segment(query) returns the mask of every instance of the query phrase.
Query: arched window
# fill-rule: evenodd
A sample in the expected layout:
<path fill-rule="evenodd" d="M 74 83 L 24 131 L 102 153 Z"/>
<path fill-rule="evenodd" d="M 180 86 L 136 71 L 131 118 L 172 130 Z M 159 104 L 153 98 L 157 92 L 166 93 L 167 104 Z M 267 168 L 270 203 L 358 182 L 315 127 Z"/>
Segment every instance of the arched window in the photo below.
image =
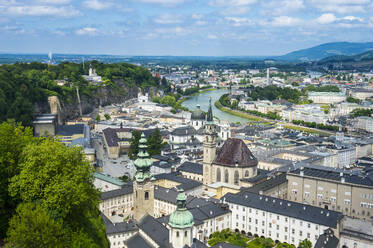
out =
<path fill-rule="evenodd" d="M 176 232 L 176 237 L 179 237 L 179 231 Z"/>
<path fill-rule="evenodd" d="M 234 183 L 235 185 L 239 185 L 239 172 L 237 171 L 235 171 L 234 176 Z"/>
<path fill-rule="evenodd" d="M 187 231 L 185 231 L 184 236 L 187 237 L 188 235 Z"/>
<path fill-rule="evenodd" d="M 249 170 L 246 170 L 245 173 L 245 177 L 249 177 Z"/>
<path fill-rule="evenodd" d="M 217 180 L 216 178 L 217 182 L 221 182 L 221 172 L 220 168 L 217 168 L 217 173 L 216 171 L 217 175 Z"/>
<path fill-rule="evenodd" d="M 227 169 L 225 169 L 224 180 L 225 183 L 228 183 L 229 179 L 229 173 Z"/>
<path fill-rule="evenodd" d="M 145 194 L 145 200 L 148 200 L 149 198 L 149 192 L 146 191 Z"/>

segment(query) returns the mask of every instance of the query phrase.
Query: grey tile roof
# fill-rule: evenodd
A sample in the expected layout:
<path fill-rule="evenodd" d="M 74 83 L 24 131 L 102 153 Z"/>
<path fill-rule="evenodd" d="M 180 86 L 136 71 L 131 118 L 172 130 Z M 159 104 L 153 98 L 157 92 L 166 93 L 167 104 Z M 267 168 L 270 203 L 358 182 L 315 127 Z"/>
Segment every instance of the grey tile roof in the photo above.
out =
<path fill-rule="evenodd" d="M 334 234 L 332 230 L 328 228 L 324 232 L 318 239 L 314 247 L 315 248 L 337 248 L 339 243 L 339 239 L 338 238 L 334 236 Z"/>
<path fill-rule="evenodd" d="M 243 189 L 243 191 L 245 191 L 253 193 L 258 193 L 261 191 L 265 192 L 266 191 L 282 184 L 287 182 L 286 175 L 286 173 L 281 173 L 281 174 L 267 180 L 259 183 L 251 187 Z"/>
<path fill-rule="evenodd" d="M 204 221 L 224 215 L 230 212 L 229 208 L 227 204 L 217 203 L 212 202 L 208 201 L 209 202 L 202 202 L 203 205 L 187 206 L 187 207 L 192 214 L 194 219 L 194 224 L 195 226 L 202 225 Z M 168 223 L 169 217 L 170 216 L 163 216 L 165 217 L 160 217 L 158 220 L 163 223 Z"/>
<path fill-rule="evenodd" d="M 228 203 L 232 203 L 265 211 L 302 220 L 330 227 L 335 228 L 343 216 L 342 213 L 308 205 L 303 204 L 280 199 L 248 192 L 241 192 L 237 194 L 227 193 L 222 199 Z"/>
<path fill-rule="evenodd" d="M 169 247 L 169 230 L 157 220 L 153 217 L 147 214 L 139 221 L 138 226 L 142 231 L 161 247 Z"/>
<path fill-rule="evenodd" d="M 201 182 L 194 180 L 182 177 L 181 173 L 179 172 L 174 172 L 170 173 L 164 173 L 156 175 L 155 176 L 156 180 L 165 179 L 172 181 L 180 183 L 180 185 L 176 187 L 184 189 L 186 191 L 188 191 L 201 186 L 202 184 Z"/>
<path fill-rule="evenodd" d="M 138 229 L 135 223 L 132 221 L 117 223 L 113 223 L 102 213 L 101 212 L 101 216 L 104 222 L 106 228 L 106 232 L 109 236 L 111 234 L 124 233 L 137 230 Z"/>
<path fill-rule="evenodd" d="M 255 177 L 247 178 L 242 178 L 241 181 L 254 183 L 265 179 L 270 172 L 270 171 L 265 170 L 261 169 L 257 169 L 257 175 Z"/>
<path fill-rule="evenodd" d="M 174 129 L 171 133 L 171 135 L 176 136 L 187 136 L 196 135 L 196 131 L 193 127 L 187 126 L 183 127 L 181 127 Z"/>
<path fill-rule="evenodd" d="M 349 171 L 344 171 L 336 169 L 333 169 L 321 166 L 313 166 L 315 165 L 311 166 L 303 167 L 304 175 L 305 177 L 321 178 L 334 181 L 338 181 L 341 182 L 341 178 L 343 177 L 344 178 L 346 183 L 350 183 L 353 184 L 366 186 L 373 187 L 373 183 L 372 172 L 368 174 L 358 173 L 353 173 Z M 302 168 L 298 168 L 290 172 L 290 174 L 295 174 L 299 175 Z M 341 176 L 341 173 L 343 173 L 343 176 Z"/>
<path fill-rule="evenodd" d="M 71 136 L 75 134 L 84 134 L 84 124 L 76 124 L 74 125 L 59 125 L 57 128 L 56 135 L 67 136 Z"/>
<path fill-rule="evenodd" d="M 178 171 L 182 171 L 196 174 L 203 175 L 203 165 L 199 163 L 195 163 L 187 161 L 188 162 L 185 162 L 178 167 Z"/>
<path fill-rule="evenodd" d="M 153 246 L 146 241 L 140 234 L 136 234 L 126 241 L 125 241 L 127 245 L 128 248 L 153 248 Z"/>
<path fill-rule="evenodd" d="M 191 246 L 189 247 L 192 248 L 208 248 L 208 246 L 204 244 L 204 243 L 195 238 L 193 238 L 193 242 Z"/>
<path fill-rule="evenodd" d="M 110 191 L 104 192 L 101 193 L 100 198 L 101 200 L 105 200 L 117 197 L 124 195 L 131 194 L 133 193 L 133 185 L 131 184 L 125 184 L 127 185 L 123 185 L 121 189 L 114 190 Z"/>

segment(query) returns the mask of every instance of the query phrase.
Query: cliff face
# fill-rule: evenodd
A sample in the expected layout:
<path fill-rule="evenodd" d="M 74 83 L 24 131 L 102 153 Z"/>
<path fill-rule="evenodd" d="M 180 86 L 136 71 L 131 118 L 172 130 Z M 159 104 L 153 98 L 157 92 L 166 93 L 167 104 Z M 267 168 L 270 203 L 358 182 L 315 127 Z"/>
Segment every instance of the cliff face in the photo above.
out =
<path fill-rule="evenodd" d="M 104 106 L 112 104 L 119 104 L 129 99 L 136 98 L 139 91 L 139 88 L 136 86 L 129 87 L 119 82 L 115 82 L 120 86 L 116 88 L 110 86 L 97 89 L 93 94 L 89 95 L 85 94 L 84 92 L 80 92 L 80 97 L 83 115 L 91 114 L 94 110 L 100 106 Z M 61 117 L 62 121 L 77 118 L 80 114 L 78 100 L 76 94 L 75 94 L 66 99 L 59 99 L 61 104 Z M 47 100 L 46 102 L 38 103 L 35 105 L 35 109 L 34 114 L 37 115 L 43 113 L 50 113 L 50 107 Z M 93 118 L 96 116 L 92 116 Z"/>

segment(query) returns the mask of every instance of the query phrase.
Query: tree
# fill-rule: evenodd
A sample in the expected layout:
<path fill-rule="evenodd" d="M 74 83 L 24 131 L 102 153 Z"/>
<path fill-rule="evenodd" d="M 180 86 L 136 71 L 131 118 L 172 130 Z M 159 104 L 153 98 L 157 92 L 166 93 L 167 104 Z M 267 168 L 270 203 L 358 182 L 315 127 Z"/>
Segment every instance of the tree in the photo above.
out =
<path fill-rule="evenodd" d="M 158 128 L 151 134 L 150 134 L 148 138 L 147 137 L 148 145 L 148 153 L 151 155 L 149 156 L 157 155 L 161 154 L 161 151 L 164 145 L 162 136 Z"/>
<path fill-rule="evenodd" d="M 68 241 L 68 239 L 61 220 L 55 220 L 51 218 L 48 212 L 39 205 L 34 203 L 21 203 L 17 208 L 16 213 L 10 221 L 7 240 L 7 247 L 11 248 L 24 247 L 36 248 L 41 247 L 50 247 L 63 248 Z"/>
<path fill-rule="evenodd" d="M 355 103 L 360 104 L 361 102 L 361 100 L 354 98 L 350 96 L 348 97 L 347 97 L 346 101 L 350 103 Z"/>
<path fill-rule="evenodd" d="M 208 244 L 211 246 L 213 246 L 217 244 L 217 243 L 224 242 L 232 244 L 238 246 L 242 247 L 246 247 L 249 239 L 240 233 L 234 233 L 229 229 L 225 229 L 220 232 L 214 232 L 212 235 L 211 239 L 209 239 Z"/>
<path fill-rule="evenodd" d="M 132 132 L 132 136 L 130 142 L 130 146 L 129 150 L 128 155 L 130 159 L 135 159 L 139 150 L 138 145 L 139 147 L 139 141 L 141 137 L 141 132 L 137 130 L 135 130 Z"/>
<path fill-rule="evenodd" d="M 8 188 L 10 179 L 19 173 L 19 166 L 18 166 L 23 149 L 29 144 L 37 141 L 37 139 L 33 137 L 32 129 L 23 127 L 20 124 L 13 121 L 8 121 L 0 124 L 0 195 L 0 240 L 5 237 L 8 226 L 9 220 L 14 213 L 18 203 L 19 203 L 19 199 L 10 195 Z"/>
<path fill-rule="evenodd" d="M 311 241 L 307 240 L 309 239 L 304 239 L 306 240 L 301 241 L 298 246 L 298 248 L 312 248 L 312 244 Z"/>
<path fill-rule="evenodd" d="M 105 228 L 98 209 L 99 197 L 99 192 L 93 187 L 93 169 L 85 158 L 81 147 L 68 147 L 63 144 L 51 139 L 45 139 L 36 144 L 29 144 L 23 150 L 22 156 L 19 165 L 20 173 L 13 177 L 9 186 L 10 196 L 19 198 L 24 203 L 38 203 L 45 211 L 49 213 L 51 219 L 63 222 L 65 231 L 69 237 L 70 244 L 64 244 L 68 247 L 76 247 L 77 244 L 81 247 L 108 247 L 108 242 L 106 237 Z"/>
<path fill-rule="evenodd" d="M 109 114 L 105 114 L 104 116 L 106 120 L 110 120 L 110 118 L 111 118 Z"/>
<path fill-rule="evenodd" d="M 97 122 L 100 121 L 100 115 L 97 115 L 95 119 Z"/>

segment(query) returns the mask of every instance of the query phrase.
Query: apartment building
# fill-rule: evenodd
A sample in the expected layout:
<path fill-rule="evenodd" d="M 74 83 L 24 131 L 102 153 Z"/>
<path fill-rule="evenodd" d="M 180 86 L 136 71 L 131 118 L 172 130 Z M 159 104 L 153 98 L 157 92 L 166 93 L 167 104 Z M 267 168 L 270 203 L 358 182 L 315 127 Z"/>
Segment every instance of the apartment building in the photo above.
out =
<path fill-rule="evenodd" d="M 296 169 L 287 174 L 288 184 L 288 190 L 287 195 L 289 200 L 320 207 L 327 209 L 339 211 L 346 215 L 362 219 L 370 219 L 373 214 L 373 171 L 359 172 L 353 172 L 318 166 L 308 166 Z"/>

